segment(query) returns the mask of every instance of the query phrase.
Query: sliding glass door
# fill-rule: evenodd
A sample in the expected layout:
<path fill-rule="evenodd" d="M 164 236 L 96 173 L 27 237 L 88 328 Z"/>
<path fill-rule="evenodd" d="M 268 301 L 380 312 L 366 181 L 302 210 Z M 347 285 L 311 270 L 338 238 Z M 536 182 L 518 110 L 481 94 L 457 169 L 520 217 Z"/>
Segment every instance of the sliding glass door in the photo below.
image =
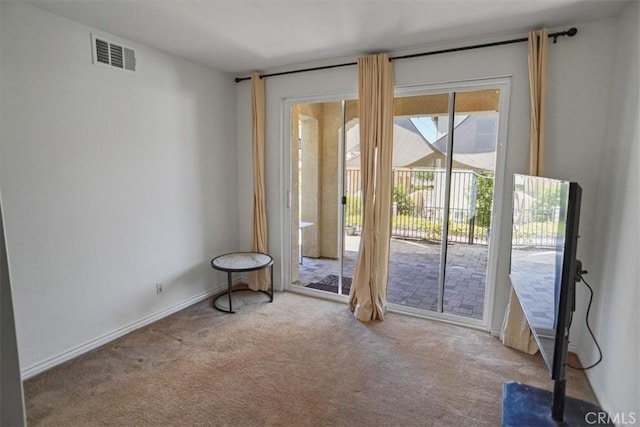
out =
<path fill-rule="evenodd" d="M 500 123 L 504 107 L 504 83 L 495 86 L 477 85 L 481 88 L 449 89 L 419 93 L 419 88 L 396 96 L 394 103 L 392 222 L 387 300 L 392 309 L 431 316 L 454 318 L 459 322 L 479 325 L 486 320 L 485 313 L 491 267 L 490 248 Z M 362 225 L 362 201 L 358 105 L 357 100 L 292 104 L 290 112 L 291 124 L 291 179 L 289 188 L 291 205 L 291 284 L 313 292 L 320 291 L 337 295 L 348 295 L 359 248 Z"/>

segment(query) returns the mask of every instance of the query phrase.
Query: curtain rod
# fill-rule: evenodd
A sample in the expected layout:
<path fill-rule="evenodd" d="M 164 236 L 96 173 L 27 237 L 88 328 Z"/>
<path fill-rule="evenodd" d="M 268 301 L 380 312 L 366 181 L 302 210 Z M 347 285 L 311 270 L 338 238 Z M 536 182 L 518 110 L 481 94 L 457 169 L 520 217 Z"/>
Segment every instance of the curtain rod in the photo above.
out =
<path fill-rule="evenodd" d="M 390 61 L 404 59 L 448 53 L 456 52 L 475 49 L 505 45 L 529 41 L 527 36 L 520 38 L 495 42 L 446 49 L 434 51 L 411 54 L 392 57 L 389 58 Z M 329 69 L 357 65 L 357 62 L 352 62 L 323 66 L 286 71 L 260 75 L 260 78 L 264 78 L 313 71 Z M 553 38 L 554 45 L 558 38 L 564 36 L 574 37 L 578 31 L 574 26 L 568 30 L 548 34 L 548 38 Z M 251 77 L 235 77 L 235 83 L 251 79 Z"/>

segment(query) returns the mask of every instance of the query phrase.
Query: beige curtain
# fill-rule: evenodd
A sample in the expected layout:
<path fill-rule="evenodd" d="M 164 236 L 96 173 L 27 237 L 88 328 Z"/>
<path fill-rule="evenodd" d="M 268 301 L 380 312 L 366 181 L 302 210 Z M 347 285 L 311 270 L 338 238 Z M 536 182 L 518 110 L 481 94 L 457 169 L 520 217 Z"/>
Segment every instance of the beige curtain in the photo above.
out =
<path fill-rule="evenodd" d="M 546 72 L 547 64 L 548 36 L 545 29 L 530 32 L 528 41 L 529 51 L 529 72 L 531 107 L 529 174 L 538 176 L 544 174 L 545 104 L 545 97 L 547 77 Z M 530 354 L 536 353 L 538 349 L 530 330 L 516 294 L 512 287 L 502 330 L 502 341 L 504 345 L 511 347 Z"/>
<path fill-rule="evenodd" d="M 358 74 L 361 168 L 361 175 L 363 207 L 363 228 L 353 281 L 349 296 L 351 309 L 359 320 L 366 321 L 378 319 L 382 320 L 386 307 L 386 301 L 391 221 L 393 106 L 394 89 L 393 68 L 387 54 L 379 54 L 358 59 Z"/>
<path fill-rule="evenodd" d="M 545 110 L 547 75 L 546 71 L 547 65 L 548 37 L 546 29 L 529 32 L 528 42 L 529 50 L 529 74 L 531 105 L 530 135 L 529 175 L 541 176 L 544 174 Z"/>
<path fill-rule="evenodd" d="M 267 221 L 265 195 L 265 175 L 264 171 L 265 149 L 265 82 L 256 72 L 251 75 L 252 89 L 252 123 L 253 179 L 253 225 L 251 251 L 267 253 Z M 251 272 L 249 276 L 249 287 L 254 290 L 269 290 L 270 284 L 270 279 L 267 268 L 256 272 Z"/>

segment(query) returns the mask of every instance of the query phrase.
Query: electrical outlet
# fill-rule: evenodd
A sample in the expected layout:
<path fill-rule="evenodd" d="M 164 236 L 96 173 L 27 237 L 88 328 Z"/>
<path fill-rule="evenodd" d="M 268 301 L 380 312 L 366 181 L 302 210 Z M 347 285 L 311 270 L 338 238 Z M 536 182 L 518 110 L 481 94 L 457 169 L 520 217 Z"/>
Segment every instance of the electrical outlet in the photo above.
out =
<path fill-rule="evenodd" d="M 163 284 L 161 283 L 156 283 L 156 290 L 157 294 L 159 294 L 163 293 Z"/>

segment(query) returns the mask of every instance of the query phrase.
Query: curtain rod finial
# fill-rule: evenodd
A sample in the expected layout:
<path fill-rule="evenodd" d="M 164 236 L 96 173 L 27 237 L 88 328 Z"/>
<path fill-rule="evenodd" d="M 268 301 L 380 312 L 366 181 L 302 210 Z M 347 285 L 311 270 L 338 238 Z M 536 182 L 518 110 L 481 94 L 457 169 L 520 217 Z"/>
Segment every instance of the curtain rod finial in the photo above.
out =
<path fill-rule="evenodd" d="M 568 30 L 556 33 L 555 33 L 549 36 L 553 38 L 553 44 L 557 43 L 557 41 L 558 37 L 563 36 L 567 36 L 572 37 L 576 35 L 578 31 L 576 27 L 573 27 Z"/>

